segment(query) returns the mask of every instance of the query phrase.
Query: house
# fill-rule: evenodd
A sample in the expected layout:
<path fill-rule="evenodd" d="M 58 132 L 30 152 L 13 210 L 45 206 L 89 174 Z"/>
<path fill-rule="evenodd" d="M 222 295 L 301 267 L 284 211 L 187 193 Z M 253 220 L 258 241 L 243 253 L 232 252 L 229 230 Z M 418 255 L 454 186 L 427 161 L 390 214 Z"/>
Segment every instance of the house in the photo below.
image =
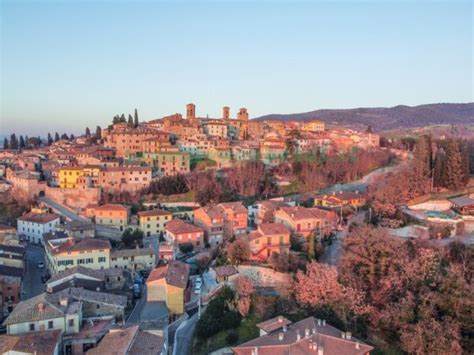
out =
<path fill-rule="evenodd" d="M 318 195 L 314 196 L 314 206 L 318 206 L 333 209 L 339 209 L 345 207 L 360 208 L 366 205 L 367 199 L 366 194 L 361 194 L 357 192 L 343 191 L 335 192 L 331 194 Z"/>
<path fill-rule="evenodd" d="M 80 324 L 82 320 L 82 303 L 74 301 L 68 297 L 59 298 L 45 293 L 20 302 L 13 311 L 3 323 L 7 328 L 7 334 L 13 335 L 29 333 L 38 331 L 53 330 L 57 329 L 66 334 L 78 333 Z"/>
<path fill-rule="evenodd" d="M 192 244 L 196 248 L 200 248 L 204 246 L 204 230 L 203 228 L 184 221 L 180 219 L 174 219 L 166 224 L 165 229 L 165 238 L 168 242 L 176 245 L 187 244 Z"/>
<path fill-rule="evenodd" d="M 2 316 L 5 316 L 12 312 L 13 310 L 20 301 L 21 296 L 22 282 L 24 274 L 24 269 L 10 266 L 0 265 L 0 305 L 2 313 Z"/>
<path fill-rule="evenodd" d="M 17 219 L 17 231 L 18 235 L 24 236 L 28 242 L 39 244 L 43 244 L 43 234 L 55 231 L 59 227 L 60 223 L 60 219 L 59 215 L 52 213 L 35 213 L 31 212 L 26 214 L 25 214 Z"/>
<path fill-rule="evenodd" d="M 63 229 L 68 235 L 76 239 L 91 238 L 95 236 L 95 227 L 93 223 L 88 221 L 73 220 L 64 224 Z"/>
<path fill-rule="evenodd" d="M 175 256 L 176 252 L 175 247 L 173 244 L 164 243 L 160 243 L 159 246 L 159 252 L 158 250 L 159 257 L 159 261 L 170 261 L 175 260 Z"/>
<path fill-rule="evenodd" d="M 248 219 L 248 212 L 246 208 L 241 201 L 236 202 L 231 202 L 221 203 L 216 206 L 223 212 L 224 218 L 224 227 L 226 235 L 232 236 L 236 236 L 247 233 Z"/>
<path fill-rule="evenodd" d="M 61 330 L 48 330 L 46 331 L 41 331 L 18 335 L 0 335 L 0 353 L 3 354 L 28 355 L 60 355 Z"/>
<path fill-rule="evenodd" d="M 16 245 L 0 244 L 0 266 L 8 266 L 21 269 L 24 269 L 25 263 L 25 256 L 26 254 L 25 247 L 21 245 Z"/>
<path fill-rule="evenodd" d="M 325 129 L 325 122 L 318 120 L 312 120 L 314 121 L 305 122 L 302 128 L 303 131 L 313 131 L 311 132 L 324 131 Z"/>
<path fill-rule="evenodd" d="M 54 293 L 70 287 L 78 287 L 93 291 L 104 291 L 119 290 L 123 289 L 127 280 L 122 270 L 117 268 L 106 268 L 102 270 L 95 270 L 79 265 L 64 270 L 52 276 L 46 283 L 46 292 L 50 293 Z"/>
<path fill-rule="evenodd" d="M 119 204 L 105 204 L 94 209 L 95 220 L 96 224 L 103 225 L 111 227 L 116 228 L 122 231 L 128 226 L 129 218 L 129 208 Z"/>
<path fill-rule="evenodd" d="M 277 223 L 282 223 L 286 226 L 293 232 L 298 235 L 305 237 L 309 236 L 315 231 L 323 235 L 329 235 L 337 226 L 338 219 L 337 214 L 333 211 L 329 211 L 317 208 L 308 208 L 297 206 L 299 207 L 284 207 L 277 209 L 274 213 L 274 221 Z"/>
<path fill-rule="evenodd" d="M 294 323 L 281 316 L 256 324 L 260 331 L 260 336 L 254 339 L 234 347 L 231 349 L 234 355 L 240 355 L 269 354 L 276 355 L 294 354 L 337 355 L 369 355 L 374 348 L 353 337 L 350 332 L 342 332 L 338 329 L 326 323 L 326 321 L 310 317 Z"/>
<path fill-rule="evenodd" d="M 86 165 L 80 166 L 74 165 L 72 166 L 64 166 L 59 168 L 57 173 L 58 175 L 58 179 L 59 187 L 66 189 L 72 188 L 73 189 L 85 187 L 96 187 L 99 181 L 100 167 L 96 165 L 92 166 L 90 165 Z"/>
<path fill-rule="evenodd" d="M 150 236 L 163 234 L 165 230 L 165 224 L 169 221 L 171 221 L 173 217 L 172 213 L 162 210 L 156 209 L 154 210 L 142 211 L 138 212 L 139 226 L 142 231 L 143 231 L 145 236 Z"/>
<path fill-rule="evenodd" d="M 126 192 L 135 193 L 149 186 L 152 180 L 152 171 L 151 167 L 143 166 L 130 166 L 109 167 L 101 169 L 99 177 L 99 186 L 104 190 L 110 193 Z"/>
<path fill-rule="evenodd" d="M 273 221 L 273 215 L 275 210 L 282 207 L 289 207 L 289 205 L 283 201 L 277 200 L 267 200 L 263 201 L 256 202 L 257 207 L 257 211 L 255 219 L 255 222 L 257 225 L 263 223 L 268 223 Z"/>
<path fill-rule="evenodd" d="M 72 334 L 63 334 L 62 339 L 62 354 L 79 355 L 84 355 L 89 349 L 94 348 L 115 324 L 115 320 L 110 317 L 105 317 L 102 319 L 95 318 L 89 319 L 83 319 L 79 332 L 80 333 Z"/>
<path fill-rule="evenodd" d="M 225 283 L 230 281 L 238 275 L 238 271 L 234 266 L 230 265 L 226 265 L 222 266 L 216 267 L 214 269 L 216 276 L 216 281 L 219 283 Z"/>
<path fill-rule="evenodd" d="M 190 266 L 188 264 L 178 261 L 171 261 L 168 265 L 154 269 L 150 274 L 146 282 L 147 286 L 147 302 L 158 301 L 165 301 L 170 314 L 180 314 L 184 313 L 185 297 L 190 270 Z"/>
<path fill-rule="evenodd" d="M 216 206 L 212 206 L 208 207 L 203 207 L 199 208 L 194 211 L 194 223 L 200 227 L 204 228 L 206 237 L 209 244 L 214 246 L 222 243 L 224 235 L 224 221 L 225 217 L 220 208 Z"/>
<path fill-rule="evenodd" d="M 45 250 L 47 265 L 50 271 L 53 275 L 70 267 L 79 266 L 83 266 L 97 270 L 105 269 L 110 267 L 110 251 L 112 248 L 110 242 L 106 240 L 91 238 L 76 241 L 72 238 L 64 235 L 51 235 L 46 235 L 45 246 Z"/>
<path fill-rule="evenodd" d="M 265 261 L 274 253 L 281 254 L 288 254 L 290 246 L 290 231 L 283 223 L 263 223 L 258 225 L 258 229 L 256 231 L 252 231 L 248 236 L 251 253 L 250 260 Z"/>
<path fill-rule="evenodd" d="M 119 268 L 130 271 L 134 274 L 142 270 L 151 270 L 156 264 L 156 257 L 153 248 L 136 248 L 128 249 L 112 249 L 110 253 L 110 268 Z"/>
<path fill-rule="evenodd" d="M 474 214 L 474 199 L 469 195 L 466 195 L 462 196 L 454 197 L 447 200 L 452 203 L 452 209 L 464 216 L 473 216 Z"/>
<path fill-rule="evenodd" d="M 155 153 L 144 153 L 144 160 L 150 165 L 157 169 L 159 176 L 171 176 L 179 174 L 185 174 L 190 172 L 190 154 L 185 152 L 180 152 L 177 147 L 175 151 L 171 151 L 161 150 Z"/>
<path fill-rule="evenodd" d="M 87 355 L 101 355 L 105 354 L 124 355 L 146 354 L 153 355 L 167 354 L 167 347 L 163 337 L 146 331 L 140 330 L 138 325 L 126 328 L 118 328 L 112 329 L 106 334 L 98 345 L 98 346 L 87 351 Z"/>
<path fill-rule="evenodd" d="M 0 224 L 0 238 L 4 238 L 8 236 L 13 236 L 17 234 L 17 231 L 15 227 L 3 224 Z"/>

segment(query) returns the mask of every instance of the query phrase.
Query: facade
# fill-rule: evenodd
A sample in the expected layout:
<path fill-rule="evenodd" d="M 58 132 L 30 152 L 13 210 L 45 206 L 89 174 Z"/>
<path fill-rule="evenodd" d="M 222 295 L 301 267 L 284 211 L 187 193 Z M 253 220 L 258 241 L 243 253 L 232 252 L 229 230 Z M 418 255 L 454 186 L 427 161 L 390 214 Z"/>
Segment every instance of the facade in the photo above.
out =
<path fill-rule="evenodd" d="M 134 274 L 142 270 L 151 270 L 156 264 L 156 258 L 153 249 L 149 248 L 137 248 L 133 249 L 113 249 L 110 253 L 110 268 L 120 268 L 125 270 L 130 271 Z"/>
<path fill-rule="evenodd" d="M 150 274 L 146 282 L 147 286 L 147 302 L 160 301 L 165 301 L 170 314 L 180 314 L 184 313 L 185 297 L 188 281 L 190 269 L 189 265 L 179 261 L 171 261 L 168 265 L 154 269 Z"/>
<path fill-rule="evenodd" d="M 340 208 L 348 206 L 354 208 L 359 208 L 364 207 L 367 201 L 367 198 L 365 194 L 361 194 L 354 192 L 335 192 L 331 194 L 322 195 L 318 195 L 314 197 L 314 205 L 323 207 L 332 208 Z"/>
<path fill-rule="evenodd" d="M 171 176 L 179 174 L 185 174 L 190 172 L 190 154 L 185 152 L 180 152 L 177 148 L 173 151 L 161 151 L 154 153 L 144 153 L 144 159 L 157 170 L 159 176 Z"/>
<path fill-rule="evenodd" d="M 231 202 L 221 203 L 216 206 L 221 210 L 224 217 L 224 227 L 226 235 L 232 236 L 236 236 L 244 234 L 247 232 L 248 220 L 248 212 L 246 208 L 241 201 L 236 202 Z"/>
<path fill-rule="evenodd" d="M 274 211 L 274 221 L 277 223 L 282 223 L 298 236 L 309 237 L 314 232 L 315 232 L 321 235 L 329 235 L 337 226 L 338 219 L 337 214 L 333 211 L 329 211 L 317 208 L 293 207 L 284 207 Z"/>
<path fill-rule="evenodd" d="M 24 269 L 15 267 L 0 265 L 0 297 L 2 316 L 3 317 L 11 313 L 16 306 L 20 302 L 21 296 L 22 282 L 24 274 Z"/>
<path fill-rule="evenodd" d="M 224 221 L 225 217 L 220 208 L 216 206 L 210 207 L 203 207 L 199 208 L 194 211 L 194 222 L 195 224 L 204 228 L 207 242 L 214 246 L 222 243 L 224 236 Z"/>
<path fill-rule="evenodd" d="M 288 254 L 290 246 L 290 231 L 284 224 L 278 223 L 263 223 L 258 225 L 258 229 L 250 233 L 248 237 L 251 254 L 250 259 L 258 261 L 267 261 L 274 253 L 281 254 Z"/>
<path fill-rule="evenodd" d="M 27 241 L 37 244 L 43 244 L 43 234 L 53 232 L 59 227 L 60 223 L 60 218 L 58 215 L 51 213 L 34 213 L 30 212 L 22 216 L 17 219 L 17 231 L 18 235 L 24 235 Z"/>
<path fill-rule="evenodd" d="M 165 229 L 165 238 L 168 242 L 176 245 L 185 244 L 192 244 L 196 248 L 202 248 L 204 245 L 204 230 L 203 228 L 184 221 L 180 219 L 174 219 L 166 224 Z"/>
<path fill-rule="evenodd" d="M 147 211 L 141 211 L 137 213 L 139 221 L 139 228 L 143 231 L 145 236 L 151 236 L 163 234 L 165 230 L 165 224 L 172 220 L 173 216 L 170 212 L 162 210 L 149 210 Z"/>
<path fill-rule="evenodd" d="M 314 131 L 312 132 L 324 131 L 325 129 L 325 123 L 322 121 L 318 120 L 314 120 L 314 121 L 305 122 L 302 128 L 303 131 Z"/>
<path fill-rule="evenodd" d="M 151 167 L 139 166 L 121 166 L 117 167 L 109 167 L 101 170 L 99 177 L 99 184 L 102 189 L 110 193 L 125 192 L 133 193 L 148 187 L 152 180 L 152 171 Z"/>
<path fill-rule="evenodd" d="M 119 204 L 106 204 L 101 206 L 94 209 L 95 220 L 96 224 L 103 225 L 116 228 L 122 231 L 128 226 L 129 218 L 129 208 Z"/>
<path fill-rule="evenodd" d="M 0 335 L 0 351 L 2 354 L 29 355 L 60 355 L 61 330 L 49 330 L 47 331 L 41 331 L 18 335 Z"/>
<path fill-rule="evenodd" d="M 60 188 L 78 188 L 86 186 L 89 187 L 96 187 L 99 181 L 100 167 L 98 166 L 92 166 L 86 165 L 84 166 L 65 166 L 58 169 L 58 180 Z"/>

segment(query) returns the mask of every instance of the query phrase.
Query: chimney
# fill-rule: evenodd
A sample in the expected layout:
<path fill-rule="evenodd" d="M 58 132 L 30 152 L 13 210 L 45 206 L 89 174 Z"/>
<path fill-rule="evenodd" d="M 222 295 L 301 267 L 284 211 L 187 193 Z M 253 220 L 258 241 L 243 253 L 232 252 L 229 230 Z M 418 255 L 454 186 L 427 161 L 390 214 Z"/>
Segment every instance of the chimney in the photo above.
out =
<path fill-rule="evenodd" d="M 258 355 L 258 347 L 255 347 L 255 348 L 251 350 L 251 355 Z"/>
<path fill-rule="evenodd" d="M 300 341 L 301 337 L 300 334 L 299 329 L 296 330 L 296 334 L 297 338 L 296 341 Z"/>
<path fill-rule="evenodd" d="M 285 334 L 281 332 L 278 334 L 278 338 L 280 342 L 283 341 L 284 335 Z"/>
<path fill-rule="evenodd" d="M 356 349 L 360 349 L 360 345 L 359 341 L 356 341 L 355 343 L 355 347 Z"/>
<path fill-rule="evenodd" d="M 312 334 L 316 334 L 316 328 L 312 328 Z"/>
<path fill-rule="evenodd" d="M 346 332 L 346 339 L 351 340 L 352 333 L 350 332 Z"/>
<path fill-rule="evenodd" d="M 318 326 L 321 326 L 321 319 L 317 319 L 317 322 Z"/>
<path fill-rule="evenodd" d="M 287 331 L 287 327 L 285 324 L 283 327 L 283 332 L 286 333 Z"/>
<path fill-rule="evenodd" d="M 318 349 L 318 355 L 324 355 L 324 347 L 320 346 Z"/>
<path fill-rule="evenodd" d="M 66 297 L 61 297 L 59 301 L 59 304 L 62 306 L 68 306 L 68 298 Z"/>
<path fill-rule="evenodd" d="M 345 340 L 346 336 L 345 332 L 341 332 L 341 336 L 343 340 L 344 338 Z"/>
<path fill-rule="evenodd" d="M 43 303 L 39 303 L 37 304 L 38 312 L 42 314 L 44 310 L 44 305 Z"/>
<path fill-rule="evenodd" d="M 326 325 L 326 321 L 324 318 L 322 321 L 322 326 L 325 326 Z"/>
<path fill-rule="evenodd" d="M 305 328 L 305 337 L 308 338 L 310 334 L 310 329 L 309 328 Z"/>
<path fill-rule="evenodd" d="M 280 316 L 278 316 L 278 322 L 281 322 L 279 323 L 283 322 L 283 318 L 280 314 Z"/>

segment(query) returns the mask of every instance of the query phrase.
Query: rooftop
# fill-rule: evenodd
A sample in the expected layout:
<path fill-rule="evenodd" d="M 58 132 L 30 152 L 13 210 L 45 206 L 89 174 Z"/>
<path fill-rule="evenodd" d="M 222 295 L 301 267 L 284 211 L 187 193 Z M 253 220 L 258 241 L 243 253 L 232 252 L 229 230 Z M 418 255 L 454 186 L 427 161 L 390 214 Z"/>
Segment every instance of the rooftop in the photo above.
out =
<path fill-rule="evenodd" d="M 56 214 L 52 213 L 33 213 L 29 212 L 31 213 L 27 213 L 17 219 L 19 220 L 33 223 L 44 224 L 48 223 L 60 218 L 60 216 Z"/>

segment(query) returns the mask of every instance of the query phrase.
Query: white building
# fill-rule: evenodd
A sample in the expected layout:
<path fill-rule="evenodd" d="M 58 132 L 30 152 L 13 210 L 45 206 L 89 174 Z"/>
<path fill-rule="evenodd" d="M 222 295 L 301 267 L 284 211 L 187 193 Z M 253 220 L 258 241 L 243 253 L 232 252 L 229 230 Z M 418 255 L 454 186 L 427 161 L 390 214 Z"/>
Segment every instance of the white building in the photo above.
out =
<path fill-rule="evenodd" d="M 30 212 L 22 216 L 17 219 L 17 233 L 19 236 L 24 235 L 27 241 L 38 244 L 43 244 L 43 234 L 56 231 L 60 224 L 60 218 L 58 215 L 51 213 L 34 213 Z"/>

